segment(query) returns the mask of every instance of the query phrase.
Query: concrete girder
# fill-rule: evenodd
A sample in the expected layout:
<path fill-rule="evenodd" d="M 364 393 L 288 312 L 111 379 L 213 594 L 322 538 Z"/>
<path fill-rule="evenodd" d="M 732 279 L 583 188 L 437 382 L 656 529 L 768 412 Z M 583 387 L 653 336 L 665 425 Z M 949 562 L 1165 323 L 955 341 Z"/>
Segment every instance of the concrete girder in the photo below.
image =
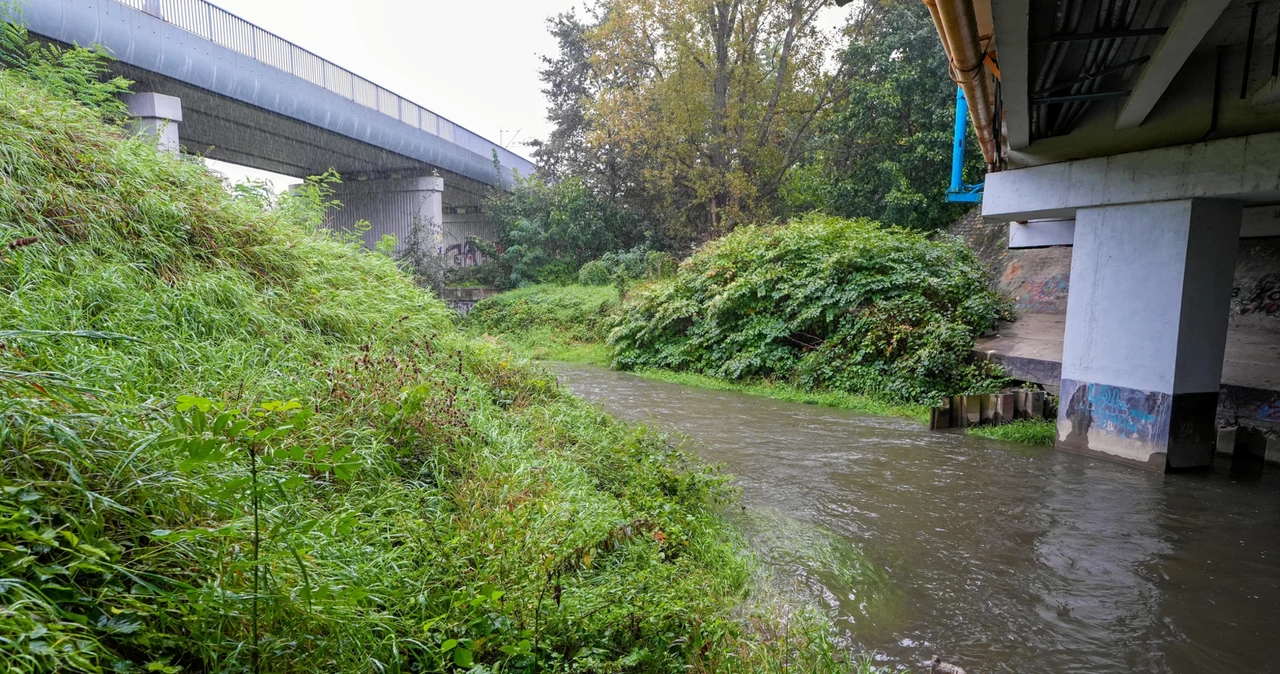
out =
<path fill-rule="evenodd" d="M 1074 217 L 1076 209 L 1191 198 L 1233 199 L 1256 204 L 1280 203 L 1280 131 L 1178 146 L 1036 166 L 989 174 L 986 182 L 982 213 L 987 221 L 1016 221 Z"/>
<path fill-rule="evenodd" d="M 447 137 L 346 97 L 326 87 L 168 22 L 156 13 L 142 11 L 118 2 L 80 2 L 72 0 L 43 0 L 26 6 L 23 16 L 32 34 L 67 44 L 102 44 L 118 59 L 111 67 L 139 83 L 139 88 L 182 98 L 185 109 L 183 124 L 186 146 L 199 152 L 214 147 L 207 155 L 268 170 L 295 167 L 285 173 L 297 174 L 300 166 L 316 173 L 333 166 L 341 171 L 375 171 L 450 172 L 489 184 L 512 184 L 511 168 L 527 174 L 535 170 L 531 163 L 452 124 Z M 241 136 L 256 130 L 282 130 L 279 148 L 259 142 L 239 143 Z M 229 133 L 216 122 L 250 120 L 245 129 Z M 504 157 L 504 171 L 494 171 L 492 150 Z M 202 129 L 218 129 L 216 135 L 206 135 Z M 224 156 L 218 156 L 222 147 L 233 148 Z M 298 140 L 313 140 L 310 150 Z M 297 156 L 283 156 L 286 150 Z"/>

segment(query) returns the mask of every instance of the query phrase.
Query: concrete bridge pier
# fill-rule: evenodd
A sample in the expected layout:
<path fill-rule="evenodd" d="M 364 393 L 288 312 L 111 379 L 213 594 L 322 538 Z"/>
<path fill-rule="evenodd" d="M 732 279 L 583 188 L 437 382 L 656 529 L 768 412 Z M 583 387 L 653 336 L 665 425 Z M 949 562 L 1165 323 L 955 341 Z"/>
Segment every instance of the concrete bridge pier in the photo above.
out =
<path fill-rule="evenodd" d="M 1242 209 L 1239 200 L 1187 199 L 1084 208 L 1077 210 L 1071 276 L 1073 288 L 1067 303 L 1058 427 L 1059 447 L 1139 464 L 1159 471 L 1211 467 L 1218 428 L 1215 423 Z"/>
<path fill-rule="evenodd" d="M 1244 207 L 1280 203 L 1280 133 L 1270 132 L 1098 157 L 1026 166 L 987 175 L 982 217 L 992 221 L 1021 222 L 1074 218 L 1073 246 L 1062 350 L 1057 447 L 1164 471 L 1212 466 L 1217 434 L 1215 411 L 1221 386 L 1234 277 Z"/>
<path fill-rule="evenodd" d="M 328 215 L 327 226 L 335 231 L 353 231 L 357 223 L 362 220 L 370 223 L 370 228 L 360 235 L 365 246 L 372 248 L 388 233 L 396 238 L 398 251 L 403 250 L 410 238 L 416 235 L 420 237 L 418 243 L 432 253 L 438 253 L 442 244 L 442 198 L 444 191 L 444 179 L 437 176 L 424 176 L 404 178 L 376 178 L 358 175 L 345 175 L 341 184 L 335 185 L 334 198 L 342 204 L 341 208 L 333 208 Z"/>
<path fill-rule="evenodd" d="M 158 146 L 162 149 L 175 154 L 179 152 L 180 142 L 180 125 L 182 121 L 182 102 L 178 97 L 153 92 L 134 93 L 125 97 L 124 101 L 133 120 L 131 126 L 138 133 L 157 137 Z"/>

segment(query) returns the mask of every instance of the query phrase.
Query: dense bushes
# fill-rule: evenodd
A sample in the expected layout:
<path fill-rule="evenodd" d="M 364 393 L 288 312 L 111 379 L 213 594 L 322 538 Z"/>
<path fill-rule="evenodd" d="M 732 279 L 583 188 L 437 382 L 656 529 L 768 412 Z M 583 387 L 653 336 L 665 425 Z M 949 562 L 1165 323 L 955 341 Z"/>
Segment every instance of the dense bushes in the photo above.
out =
<path fill-rule="evenodd" d="M 454 333 L 445 306 L 415 286 L 389 259 L 315 230 L 326 199 L 317 183 L 278 201 L 252 186 L 231 193 L 197 161 L 169 156 L 13 70 L 0 73 L 0 439 L 0 668 L 12 672 L 270 672 L 551 671 L 576 672 L 772 671 L 775 662 L 802 663 L 805 672 L 846 670 L 820 622 L 777 618 L 770 608 L 738 616 L 750 569 L 716 507 L 727 495 L 723 482 L 644 428 L 620 424 L 562 391 L 549 376 L 513 363 L 509 353 Z"/>
<path fill-rule="evenodd" d="M 619 281 L 658 280 L 674 275 L 676 263 L 673 257 L 668 253 L 650 250 L 643 246 L 628 251 L 607 253 L 599 258 L 583 265 L 578 274 L 578 284 L 596 286 L 614 284 Z"/>
<path fill-rule="evenodd" d="M 628 305 L 611 337 L 616 365 L 625 368 L 663 368 L 692 371 L 725 378 L 782 377 L 807 386 L 921 402 L 939 395 L 988 388 L 993 384 L 984 366 L 966 362 L 975 336 L 992 327 L 1004 308 L 1002 302 L 988 287 L 983 268 L 960 241 L 949 238 L 931 240 L 916 232 L 813 214 L 785 226 L 744 227 L 703 247 L 681 266 L 675 280 L 642 288 Z"/>

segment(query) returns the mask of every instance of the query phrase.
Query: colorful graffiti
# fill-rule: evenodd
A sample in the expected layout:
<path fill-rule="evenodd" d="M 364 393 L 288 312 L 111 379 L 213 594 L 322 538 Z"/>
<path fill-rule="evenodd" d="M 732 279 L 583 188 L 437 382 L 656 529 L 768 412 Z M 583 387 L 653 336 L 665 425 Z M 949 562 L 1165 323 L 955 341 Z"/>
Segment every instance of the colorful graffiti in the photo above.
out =
<path fill-rule="evenodd" d="M 1263 276 L 1259 279 L 1247 296 L 1240 301 L 1239 312 L 1242 316 L 1257 313 L 1267 316 L 1280 316 L 1280 273 L 1271 273 Z M 1233 288 L 1233 298 L 1239 298 L 1241 288 Z"/>
<path fill-rule="evenodd" d="M 1109 385 L 1062 380 L 1062 394 L 1068 400 L 1064 414 L 1073 427 L 1064 441 L 1084 447 L 1088 447 L 1088 435 L 1091 429 L 1098 429 L 1109 435 L 1133 439 L 1160 446 L 1167 444 L 1172 397 L 1165 393 L 1149 392 Z"/>
<path fill-rule="evenodd" d="M 466 316 L 471 309 L 477 304 L 478 300 L 451 300 L 447 302 L 448 306 L 461 316 Z"/>
<path fill-rule="evenodd" d="M 1067 294 L 1069 290 L 1069 274 L 1064 273 L 1041 278 L 1030 279 L 1024 282 L 1020 288 L 1017 300 L 1017 308 L 1027 310 L 1048 312 L 1064 310 Z"/>
<path fill-rule="evenodd" d="M 1280 423 L 1280 400 L 1275 400 L 1260 405 L 1257 412 L 1256 417 L 1259 421 L 1274 423 Z"/>

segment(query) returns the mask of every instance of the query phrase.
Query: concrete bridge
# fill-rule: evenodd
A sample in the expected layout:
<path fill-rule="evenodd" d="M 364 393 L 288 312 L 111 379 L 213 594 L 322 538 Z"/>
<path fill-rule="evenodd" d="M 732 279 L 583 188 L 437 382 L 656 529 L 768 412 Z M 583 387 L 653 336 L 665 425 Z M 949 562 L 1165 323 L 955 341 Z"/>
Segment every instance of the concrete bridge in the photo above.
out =
<path fill-rule="evenodd" d="M 486 188 L 511 186 L 514 171 L 526 176 L 535 170 L 533 163 L 421 106 L 203 0 L 23 0 L 23 16 L 31 33 L 63 44 L 102 45 L 117 59 L 112 70 L 136 82 L 129 106 L 140 125 L 160 135 L 163 144 L 214 159 L 297 177 L 318 175 L 333 167 L 344 177 L 336 198 L 345 205 L 331 219 L 331 227 L 347 228 L 363 218 L 374 226 L 364 237 L 370 245 L 387 232 L 404 241 L 415 221 L 428 228 L 440 248 L 464 243 L 466 236 L 492 234 L 481 204 Z"/>
<path fill-rule="evenodd" d="M 1280 370 L 1280 321 L 1241 304 L 1234 278 L 1244 237 L 1280 240 L 1280 48 L 1280 2 L 1245 0 L 926 0 L 970 106 L 971 119 L 988 165 L 981 216 L 989 223 L 1009 223 L 1009 246 L 1072 246 L 1065 320 L 1060 322 L 1058 447 L 1165 471 L 1212 465 L 1216 447 L 1228 328 L 1260 322 L 1261 348 L 1246 374 L 1254 381 Z M 1258 400 L 1259 415 L 1236 415 L 1242 425 L 1265 425 L 1280 402 L 1275 385 Z"/>

